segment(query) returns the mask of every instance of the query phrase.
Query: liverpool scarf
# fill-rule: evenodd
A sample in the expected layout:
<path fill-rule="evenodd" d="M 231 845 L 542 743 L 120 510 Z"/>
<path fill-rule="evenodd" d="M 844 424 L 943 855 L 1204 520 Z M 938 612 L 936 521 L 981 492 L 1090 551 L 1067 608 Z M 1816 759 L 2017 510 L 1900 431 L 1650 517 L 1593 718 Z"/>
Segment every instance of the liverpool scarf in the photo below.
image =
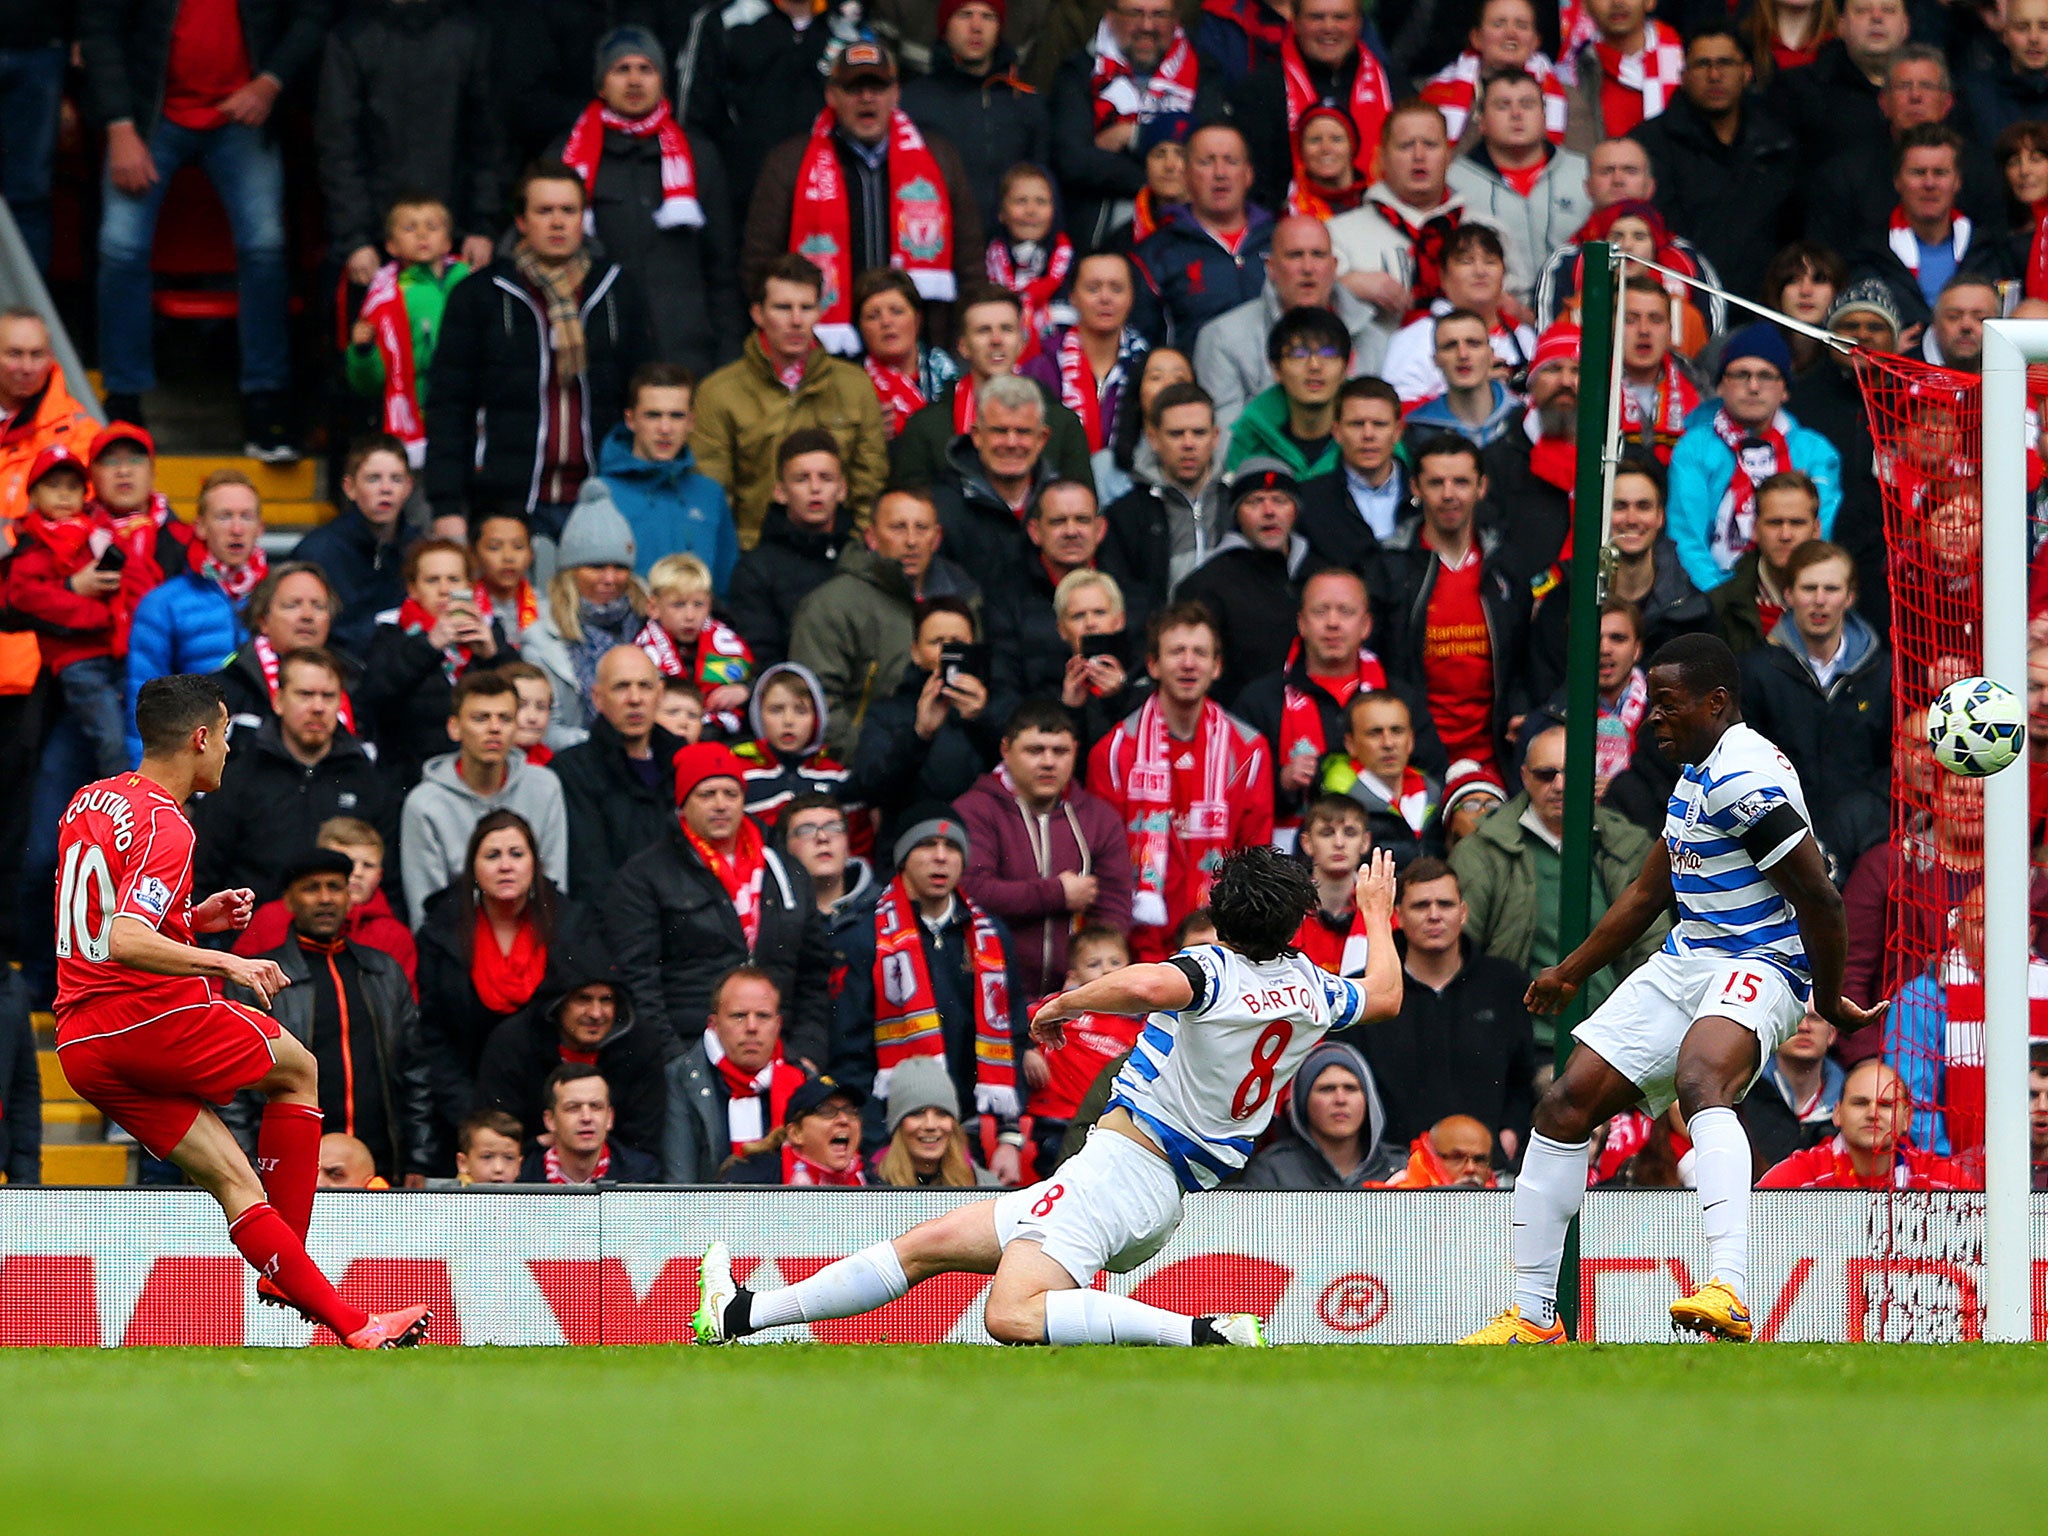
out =
<path fill-rule="evenodd" d="M 1423 100 L 1438 107 L 1445 119 L 1447 135 L 1454 147 L 1462 136 L 1475 104 L 1483 67 L 1478 52 L 1468 49 L 1449 65 L 1425 82 L 1419 93 Z M 1542 89 L 1546 133 L 1551 143 L 1563 147 L 1569 99 L 1557 69 L 1545 54 L 1532 54 L 1523 67 L 1537 80 Z"/>
<path fill-rule="evenodd" d="M 399 608 L 397 624 L 406 634 L 427 636 L 437 622 L 436 616 L 430 613 L 415 599 L 408 596 Z M 441 648 L 443 675 L 450 686 L 458 682 L 468 669 L 473 659 L 471 650 L 468 646 L 455 645 Z"/>
<path fill-rule="evenodd" d="M 269 570 L 268 559 L 260 544 L 253 546 L 246 563 L 236 568 L 226 567 L 211 556 L 203 543 L 196 540 L 190 545 L 188 558 L 191 568 L 204 579 L 217 585 L 238 609 Z"/>
<path fill-rule="evenodd" d="M 728 1097 L 726 1116 L 732 1154 L 740 1155 L 747 1144 L 763 1139 L 770 1125 L 781 1125 L 790 1095 L 806 1080 L 801 1069 L 785 1061 L 779 1043 L 771 1060 L 758 1073 L 746 1074 L 731 1061 L 714 1030 L 706 1027 L 701 1041 L 708 1061 L 726 1086 Z"/>
<path fill-rule="evenodd" d="M 252 636 L 251 644 L 266 688 L 267 697 L 274 713 L 277 707 L 280 685 L 281 659 L 272 642 L 260 631 Z M 356 728 L 351 701 L 344 688 L 340 694 L 338 709 L 338 721 L 353 733 Z"/>
<path fill-rule="evenodd" d="M 1652 19 L 1645 22 L 1643 47 L 1636 53 L 1623 56 L 1617 47 L 1596 39 L 1590 46 L 1601 67 L 1601 109 L 1607 137 L 1622 137 L 1639 124 L 1660 115 L 1681 84 L 1684 71 L 1684 48 L 1678 36 Z"/>
<path fill-rule="evenodd" d="M 1185 808 L 1176 840 L 1173 756 L 1176 749 L 1156 693 L 1140 708 L 1136 731 L 1136 754 L 1128 779 L 1127 798 L 1132 810 L 1127 826 L 1127 838 L 1135 882 L 1133 920 L 1142 926 L 1162 926 L 1167 922 L 1170 851 L 1177 839 L 1184 857 L 1193 865 L 1228 848 L 1230 813 L 1227 793 L 1233 761 L 1231 728 L 1224 710 L 1206 698 L 1194 734 L 1202 781 L 1199 796 Z"/>
<path fill-rule="evenodd" d="M 557 1185 L 565 1185 L 575 1183 L 595 1183 L 603 1180 L 608 1175 L 612 1159 L 608 1140 L 601 1148 L 595 1165 L 589 1178 L 585 1180 L 572 1180 L 567 1177 L 563 1169 L 558 1151 L 553 1146 L 545 1149 L 543 1159 L 543 1176 L 546 1183 Z"/>
<path fill-rule="evenodd" d="M 1200 69 L 1196 54 L 1184 30 L 1177 27 L 1170 48 L 1153 73 L 1142 83 L 1117 45 L 1106 15 L 1099 25 L 1093 43 L 1095 61 L 1091 76 L 1094 130 L 1098 132 L 1113 123 L 1133 118 L 1142 123 L 1158 115 L 1192 114 Z"/>
<path fill-rule="evenodd" d="M 1619 699 L 1611 705 L 1603 697 L 1599 701 L 1596 742 L 1596 775 L 1603 780 L 1612 780 L 1627 770 L 1632 760 L 1638 731 L 1647 712 L 1647 687 L 1643 671 L 1636 667 L 1630 673 Z"/>
<path fill-rule="evenodd" d="M 918 373 L 889 366 L 870 355 L 863 360 L 863 367 L 876 393 L 882 412 L 887 437 L 893 440 L 902 430 L 910 417 L 929 403 L 921 389 Z"/>
<path fill-rule="evenodd" d="M 380 267 L 370 283 L 358 318 L 372 327 L 372 342 L 379 354 L 384 378 L 382 416 L 384 430 L 404 443 L 408 460 L 415 471 L 424 464 L 426 435 L 419 404 L 418 377 L 410 321 L 400 280 L 401 265 L 393 261 Z M 453 259 L 444 258 L 444 269 Z"/>
<path fill-rule="evenodd" d="M 504 626 L 515 641 L 537 622 L 539 615 L 537 593 L 529 581 L 522 580 L 516 592 L 507 605 L 508 613 L 503 616 L 512 618 L 516 623 Z M 496 606 L 487 590 L 480 586 L 475 589 L 476 601 L 480 615 L 487 624 L 497 618 Z"/>
<path fill-rule="evenodd" d="M 1370 51 L 1360 44 L 1351 92 L 1344 108 L 1357 129 L 1358 143 L 1354 162 L 1360 178 L 1371 182 L 1381 128 L 1394 100 L 1385 71 Z M 1295 132 L 1302 116 L 1322 99 L 1312 83 L 1297 42 L 1291 32 L 1281 49 L 1289 142 L 1298 144 Z M 1308 183 L 1296 148 L 1294 152 L 1293 178 L 1296 186 Z"/>
<path fill-rule="evenodd" d="M 813 262 L 825 276 L 817 338 L 828 351 L 844 356 L 859 350 L 850 293 L 854 279 L 850 203 L 833 136 L 836 117 L 828 107 L 815 120 L 800 165 L 788 247 Z M 899 109 L 892 113 L 888 131 L 888 245 L 891 264 L 907 272 L 921 297 L 929 302 L 951 302 L 957 295 L 952 263 L 952 212 L 950 196 L 935 156 L 910 117 Z"/>
<path fill-rule="evenodd" d="M 1794 467 L 1785 432 L 1790 420 L 1781 410 L 1760 434 L 1735 423 L 1724 407 L 1716 410 L 1712 420 L 1712 432 L 1731 451 L 1732 463 L 1729 483 L 1715 512 L 1708 539 L 1710 555 L 1723 570 L 1732 569 L 1738 559 L 1754 545 L 1757 487 L 1772 475 Z"/>
<path fill-rule="evenodd" d="M 1056 235 L 1050 248 L 1022 241 L 1016 247 L 1000 235 L 987 245 L 985 263 L 989 279 L 1018 297 L 1022 306 L 1023 347 L 1017 362 L 1025 362 L 1037 354 L 1052 325 L 1052 305 L 1072 269 L 1075 254 L 1070 239 L 1063 233 Z"/>
<path fill-rule="evenodd" d="M 1135 334 L 1127 328 L 1119 340 L 1119 352 L 1107 375 L 1098 382 L 1083 348 L 1079 325 L 1067 328 L 1061 335 L 1055 354 L 1062 403 L 1075 413 L 1083 425 L 1090 453 L 1098 452 L 1107 445 L 1107 427 L 1102 406 L 1103 396 L 1126 381 L 1125 356 L 1131 349 Z M 1140 343 L 1134 354 L 1141 360 L 1145 350 Z"/>
<path fill-rule="evenodd" d="M 762 916 L 762 891 L 766 862 L 760 830 L 751 818 L 741 817 L 732 855 L 724 855 L 683 822 L 683 833 L 707 869 L 714 875 L 735 907 L 749 953 L 757 944 Z"/>
<path fill-rule="evenodd" d="M 1624 439 L 1639 444 L 1644 444 L 1646 429 L 1648 434 L 1647 444 L 1655 449 L 1660 460 L 1668 463 L 1671 450 L 1682 433 L 1688 414 L 1701 403 L 1699 391 L 1680 368 L 1674 356 L 1667 353 L 1657 385 L 1653 412 L 1647 422 L 1635 390 L 1625 386 L 1621 393 L 1620 414 Z"/>
<path fill-rule="evenodd" d="M 610 129 L 636 138 L 656 135 L 660 151 L 662 198 L 652 217 L 659 229 L 702 228 L 706 217 L 696 193 L 695 168 L 687 139 L 665 99 L 649 114 L 637 119 L 621 116 L 597 100 L 589 104 L 570 130 L 561 159 L 581 177 L 587 200 L 593 197 L 602 156 L 604 133 Z M 591 216 L 586 210 L 586 230 L 592 229 Z"/>
<path fill-rule="evenodd" d="M 1318 763 L 1331 746 L 1327 740 L 1319 701 L 1305 688 L 1297 685 L 1293 679 L 1301 648 L 1299 639 L 1293 642 L 1283 671 L 1288 679 L 1284 687 L 1282 724 L 1279 741 L 1279 757 L 1283 762 L 1305 754 Z M 1360 693 L 1385 689 L 1388 685 L 1384 668 L 1374 652 L 1362 646 L 1358 654 L 1353 699 Z M 1299 824 L 1298 813 L 1289 824 Z"/>
<path fill-rule="evenodd" d="M 876 1096 L 886 1098 L 894 1067 L 915 1056 L 945 1057 L 943 1032 L 915 905 L 899 877 L 884 891 L 875 912 L 874 1007 L 878 1071 L 873 1085 Z M 971 924 L 969 960 L 974 979 L 976 1080 L 975 1101 L 977 1112 L 1008 1120 L 1019 1115 L 1005 954 L 993 923 L 975 903 L 957 892 L 955 898 L 966 905 Z"/>

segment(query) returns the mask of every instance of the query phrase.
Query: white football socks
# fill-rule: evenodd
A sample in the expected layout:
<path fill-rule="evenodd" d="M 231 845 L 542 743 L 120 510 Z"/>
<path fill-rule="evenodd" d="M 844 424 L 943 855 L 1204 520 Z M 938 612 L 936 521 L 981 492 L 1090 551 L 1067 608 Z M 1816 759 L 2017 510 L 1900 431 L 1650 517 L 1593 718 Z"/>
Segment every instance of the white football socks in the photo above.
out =
<path fill-rule="evenodd" d="M 868 1312 L 905 1295 L 911 1286 L 891 1244 L 885 1240 L 825 1267 L 808 1279 L 787 1288 L 753 1294 L 748 1321 L 752 1330 L 784 1325 L 842 1318 Z"/>
<path fill-rule="evenodd" d="M 1045 1297 L 1046 1340 L 1050 1344 L 1114 1344 L 1160 1346 L 1192 1346 L 1194 1318 L 1144 1304 L 1127 1297 L 1085 1289 L 1050 1291 Z"/>
<path fill-rule="evenodd" d="M 1513 1192 L 1512 1252 L 1516 1275 L 1514 1295 L 1522 1319 L 1547 1329 L 1555 1320 L 1559 1272 L 1568 1226 L 1579 1211 L 1586 1191 L 1589 1141 L 1565 1144 L 1533 1132 Z"/>
<path fill-rule="evenodd" d="M 1720 1107 L 1698 1111 L 1686 1126 L 1694 1148 L 1693 1171 L 1708 1248 L 1710 1276 L 1727 1284 L 1746 1305 L 1752 1154 L 1744 1126 L 1734 1108 Z"/>

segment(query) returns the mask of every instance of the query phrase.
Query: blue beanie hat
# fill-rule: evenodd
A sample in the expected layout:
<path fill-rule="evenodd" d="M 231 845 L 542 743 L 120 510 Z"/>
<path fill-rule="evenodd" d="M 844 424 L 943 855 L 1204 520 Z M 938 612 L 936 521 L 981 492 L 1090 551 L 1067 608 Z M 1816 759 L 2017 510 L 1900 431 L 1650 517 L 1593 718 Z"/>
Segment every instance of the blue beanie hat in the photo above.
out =
<path fill-rule="evenodd" d="M 1716 376 L 1717 384 L 1733 363 L 1744 358 L 1756 358 L 1776 368 L 1781 376 L 1789 380 L 1792 370 L 1791 352 L 1783 334 L 1773 322 L 1757 321 L 1736 332 L 1731 336 L 1722 356 Z"/>

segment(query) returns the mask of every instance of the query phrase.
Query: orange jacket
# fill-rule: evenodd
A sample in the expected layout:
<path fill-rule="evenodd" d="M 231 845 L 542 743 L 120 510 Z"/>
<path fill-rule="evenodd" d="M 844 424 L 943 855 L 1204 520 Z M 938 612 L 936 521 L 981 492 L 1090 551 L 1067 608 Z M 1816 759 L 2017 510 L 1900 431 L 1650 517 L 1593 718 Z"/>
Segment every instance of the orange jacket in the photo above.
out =
<path fill-rule="evenodd" d="M 12 551 L 27 507 L 26 478 L 35 458 L 44 448 L 62 443 L 85 461 L 99 423 L 67 389 L 61 369 L 53 363 L 48 383 L 34 405 L 19 412 L 0 432 L 0 556 Z M 42 665 L 36 634 L 26 631 L 0 631 L 0 697 L 31 692 Z"/>
<path fill-rule="evenodd" d="M 1449 1172 L 1434 1149 L 1426 1130 L 1411 1143 L 1409 1160 L 1406 1166 L 1383 1183 L 1367 1183 L 1366 1188 L 1420 1189 L 1449 1187 L 1453 1182 Z M 1491 1188 L 1498 1187 L 1497 1175 L 1490 1172 L 1484 1187 Z"/>

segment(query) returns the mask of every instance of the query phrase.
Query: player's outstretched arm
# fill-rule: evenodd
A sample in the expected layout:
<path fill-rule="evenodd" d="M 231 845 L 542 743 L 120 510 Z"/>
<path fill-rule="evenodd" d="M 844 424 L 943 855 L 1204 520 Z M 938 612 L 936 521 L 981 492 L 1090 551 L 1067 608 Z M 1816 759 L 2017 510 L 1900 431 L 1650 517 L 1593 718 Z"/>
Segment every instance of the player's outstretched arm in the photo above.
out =
<path fill-rule="evenodd" d="M 1178 967 L 1163 963 L 1145 963 L 1128 966 L 1049 999 L 1033 1014 L 1032 1037 L 1040 1043 L 1055 1046 L 1063 1042 L 1063 1021 L 1087 1011 L 1139 1017 L 1154 1011 L 1173 1011 L 1187 1007 L 1193 1000 L 1193 987 Z"/>
<path fill-rule="evenodd" d="M 1540 973 L 1531 984 L 1524 1000 L 1533 1013 L 1549 1015 L 1562 1011 L 1586 980 L 1627 951 L 1674 901 L 1668 849 L 1660 837 L 1652 846 L 1638 875 L 1609 908 L 1584 941 L 1562 961 Z"/>
<path fill-rule="evenodd" d="M 275 961 L 245 958 L 229 953 L 184 944 L 167 937 L 143 920 L 125 914 L 114 917 L 109 936 L 109 958 L 118 964 L 159 975 L 213 977 L 241 985 L 257 995 L 265 1006 L 290 982 Z"/>
<path fill-rule="evenodd" d="M 1367 962 L 1362 984 L 1366 999 L 1361 1022 L 1376 1023 L 1397 1016 L 1404 999 L 1402 964 L 1393 939 L 1391 923 L 1397 888 L 1395 866 L 1390 852 L 1377 849 L 1360 869 L 1353 891 L 1367 943 Z"/>
<path fill-rule="evenodd" d="M 1810 832 L 1789 851 L 1775 860 L 1765 872 L 1772 884 L 1792 907 L 1813 977 L 1812 1008 L 1845 1034 L 1880 1019 L 1890 1004 L 1884 1000 L 1866 1009 L 1841 996 L 1847 942 L 1843 900 L 1826 873 L 1825 859 Z"/>

